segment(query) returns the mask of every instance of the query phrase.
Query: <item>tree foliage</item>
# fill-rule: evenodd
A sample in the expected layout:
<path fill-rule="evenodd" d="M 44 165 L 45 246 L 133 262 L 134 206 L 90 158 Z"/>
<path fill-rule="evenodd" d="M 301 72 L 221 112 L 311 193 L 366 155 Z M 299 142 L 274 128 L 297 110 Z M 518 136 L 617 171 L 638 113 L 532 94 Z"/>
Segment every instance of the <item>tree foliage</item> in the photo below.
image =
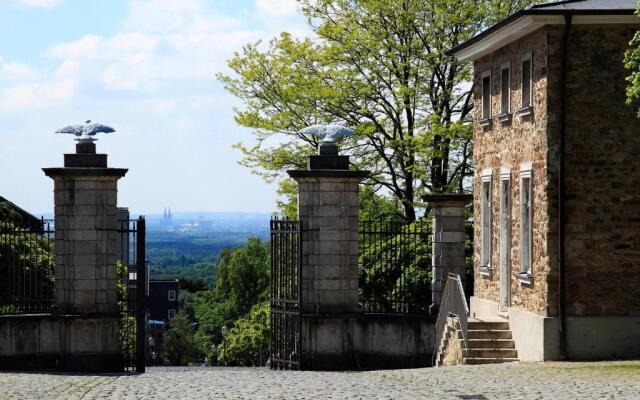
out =
<path fill-rule="evenodd" d="M 366 311 L 383 312 L 391 313 L 396 312 L 405 312 L 425 314 L 431 302 L 431 244 L 429 240 L 430 224 L 429 220 L 419 220 L 410 224 L 404 224 L 400 222 L 388 222 L 380 224 L 375 223 L 367 225 L 368 234 L 360 236 L 359 264 L 359 287 L 361 300 Z"/>
<path fill-rule="evenodd" d="M 164 353 L 165 361 L 170 365 L 175 365 L 179 366 L 186 365 L 195 359 L 196 355 L 196 348 L 194 327 L 184 312 L 178 312 L 175 317 L 170 322 L 169 329 L 165 332 L 163 341 L 164 343 Z"/>
<path fill-rule="evenodd" d="M 372 221 L 376 220 L 393 221 L 399 222 L 404 220 L 401 204 L 397 199 L 391 196 L 384 196 L 376 193 L 373 186 L 362 186 L 359 195 L 359 204 L 360 202 L 359 219 L 362 221 Z"/>
<path fill-rule="evenodd" d="M 218 362 L 222 364 L 244 366 L 262 366 L 268 358 L 270 343 L 270 324 L 269 301 L 264 301 L 253 306 L 249 313 L 237 320 L 225 340 L 225 343 L 218 356 Z"/>
<path fill-rule="evenodd" d="M 491 23 L 529 3 L 521 0 L 300 0 L 301 10 L 307 16 L 315 34 L 314 38 L 297 39 L 285 32 L 265 44 L 260 42 L 247 45 L 228 62 L 235 76 L 218 75 L 227 90 L 244 102 L 244 108 L 235 112 L 238 124 L 254 129 L 255 145 L 236 145 L 245 154 L 241 163 L 268 180 L 274 180 L 286 169 L 303 167 L 307 156 L 313 153 L 318 144 L 317 139 L 300 133 L 303 127 L 319 123 L 341 123 L 355 128 L 356 136 L 345 145 L 355 167 L 373 171 L 368 183 L 391 194 L 400 201 L 406 220 L 413 221 L 416 217 L 415 208 L 422 193 L 462 191 L 466 177 L 471 174 L 471 131 L 468 122 L 472 108 L 469 68 L 445 52 L 470 38 Z"/>
<path fill-rule="evenodd" d="M 123 351 L 126 355 L 128 359 L 135 359 L 136 355 L 135 342 L 136 344 L 136 317 L 132 315 L 132 311 L 130 307 L 133 303 L 129 301 L 129 289 L 127 285 L 128 268 L 121 260 L 116 260 L 116 272 L 117 276 L 116 289 L 117 300 L 120 311 L 120 323 L 119 327 L 120 341 L 123 347 Z"/>
<path fill-rule="evenodd" d="M 627 104 L 637 104 L 640 99 L 640 30 L 634 36 L 629 45 L 629 48 L 625 54 L 624 62 L 629 74 L 626 79 L 628 83 L 626 92 L 627 94 Z M 640 1 L 636 13 L 637 15 L 640 11 Z"/>
<path fill-rule="evenodd" d="M 0 222 L 10 223 L 15 224 L 23 224 L 24 220 L 21 215 L 17 212 L 15 210 L 9 203 L 0 200 Z"/>
<path fill-rule="evenodd" d="M 212 354 L 212 345 L 219 345 L 222 341 L 221 329 L 225 325 L 231 327 L 237 319 L 249 312 L 254 305 L 268 299 L 269 278 L 270 274 L 269 263 L 269 254 L 267 244 L 256 238 L 251 238 L 244 247 L 222 251 L 218 265 L 218 272 L 215 287 L 209 291 L 199 293 L 196 297 L 195 314 L 199 324 L 197 335 L 200 348 L 208 355 Z"/>
<path fill-rule="evenodd" d="M 3 305 L 0 309 L 3 313 L 27 312 L 36 303 L 53 302 L 54 284 L 53 280 L 55 263 L 54 241 L 47 236 L 43 234 L 40 227 L 25 228 L 28 222 L 7 203 L 0 202 L 0 277 L 0 301 Z"/>

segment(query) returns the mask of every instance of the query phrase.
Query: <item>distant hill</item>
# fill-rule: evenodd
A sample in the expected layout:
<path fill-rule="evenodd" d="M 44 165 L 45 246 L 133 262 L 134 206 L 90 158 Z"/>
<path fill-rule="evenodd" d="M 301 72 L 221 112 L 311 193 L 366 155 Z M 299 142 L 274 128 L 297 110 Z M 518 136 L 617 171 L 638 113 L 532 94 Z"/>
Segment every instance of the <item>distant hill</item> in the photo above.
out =
<path fill-rule="evenodd" d="M 255 236 L 266 240 L 269 235 L 269 224 L 270 214 L 262 213 L 193 212 L 178 212 L 172 211 L 171 220 L 160 214 L 146 215 L 147 227 L 147 238 L 146 245 L 151 279 L 175 279 L 179 278 L 196 279 L 200 278 L 205 280 L 210 287 L 215 279 L 215 267 L 220 252 L 225 248 L 231 248 L 243 246 L 249 237 Z"/>

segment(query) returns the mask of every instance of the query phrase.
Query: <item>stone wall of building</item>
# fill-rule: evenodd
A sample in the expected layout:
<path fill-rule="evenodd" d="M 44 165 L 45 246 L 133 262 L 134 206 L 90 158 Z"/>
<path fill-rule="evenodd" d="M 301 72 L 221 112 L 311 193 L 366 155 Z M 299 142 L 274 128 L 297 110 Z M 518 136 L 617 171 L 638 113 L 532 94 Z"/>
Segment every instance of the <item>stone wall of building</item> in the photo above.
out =
<path fill-rule="evenodd" d="M 637 293 L 640 282 L 640 124 L 637 115 L 638 105 L 630 106 L 625 104 L 626 71 L 623 65 L 623 54 L 638 25 L 574 25 L 570 34 L 567 83 L 566 158 L 565 174 L 566 190 L 566 288 L 567 314 L 572 316 L 627 315 L 640 314 L 640 297 Z M 549 83 L 549 140 L 550 170 L 557 171 L 559 124 L 559 73 Z M 562 27 L 549 28 L 550 64 L 559 71 Z M 554 199 L 550 212 L 553 244 L 557 235 L 557 204 Z M 550 194 L 555 199 L 557 192 L 552 185 Z M 557 284 L 551 286 L 554 299 Z M 558 177 L 554 174 L 551 181 L 556 182 Z M 555 244 L 550 250 L 555 251 Z"/>
<path fill-rule="evenodd" d="M 481 224 L 475 224 L 474 233 L 475 296 L 499 302 L 500 290 L 500 170 L 505 167 L 511 168 L 511 306 L 541 315 L 548 315 L 547 303 L 548 281 L 550 275 L 548 245 L 549 218 L 547 212 L 549 201 L 548 195 L 547 144 L 547 31 L 542 29 L 526 37 L 476 61 L 474 80 L 475 85 L 474 100 L 475 115 L 474 122 L 474 161 L 476 169 L 474 183 L 474 221 L 480 221 L 480 199 L 482 170 L 492 169 L 492 203 L 492 246 L 491 262 L 493 270 L 489 277 L 479 274 L 480 256 Z M 520 189 L 520 167 L 526 163 L 532 163 L 533 201 L 533 260 L 531 284 L 525 284 L 518 281 L 515 276 L 520 270 L 520 209 L 519 205 Z M 527 116 L 516 115 L 521 103 L 521 67 L 522 55 L 532 51 L 533 69 L 533 113 Z M 510 101 L 511 119 L 507 122 L 501 122 L 496 118 L 500 112 L 500 65 L 508 60 L 511 64 L 511 97 Z M 480 127 L 482 94 L 482 73 L 491 67 L 492 107 L 492 121 L 489 127 Z"/>

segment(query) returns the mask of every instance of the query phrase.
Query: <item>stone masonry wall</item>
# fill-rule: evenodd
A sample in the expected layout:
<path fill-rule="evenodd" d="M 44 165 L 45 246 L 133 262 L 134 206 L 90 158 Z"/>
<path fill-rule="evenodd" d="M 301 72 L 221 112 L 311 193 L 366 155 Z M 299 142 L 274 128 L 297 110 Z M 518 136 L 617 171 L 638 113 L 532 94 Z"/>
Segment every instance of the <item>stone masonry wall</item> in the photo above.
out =
<path fill-rule="evenodd" d="M 574 25 L 570 36 L 567 83 L 566 158 L 565 178 L 566 186 L 566 244 L 567 314 L 577 316 L 618 315 L 640 314 L 640 297 L 636 294 L 640 283 L 640 125 L 636 113 L 639 105 L 630 106 L 625 104 L 626 71 L 623 66 L 623 54 L 638 25 Z M 549 113 L 550 169 L 556 171 L 559 129 L 559 79 L 552 79 L 549 84 Z M 550 62 L 559 72 L 561 27 L 549 28 Z M 552 185 L 551 238 L 557 239 L 556 190 Z M 557 285 L 551 285 L 554 299 Z M 558 179 L 555 173 L 552 182 Z M 553 255 L 553 266 L 557 262 Z"/>
<path fill-rule="evenodd" d="M 54 184 L 56 223 L 56 302 L 59 313 L 104 314 L 115 314 L 119 313 L 116 296 L 116 259 L 117 221 L 116 216 L 117 178 L 113 177 L 76 177 L 56 178 Z"/>
<path fill-rule="evenodd" d="M 305 312 L 349 313 L 359 311 L 358 298 L 358 221 L 359 201 L 358 194 L 361 177 L 305 177 L 296 179 L 298 183 L 298 214 L 303 227 L 303 252 L 302 256 L 303 276 L 302 299 Z"/>
<path fill-rule="evenodd" d="M 479 273 L 481 241 L 480 224 L 475 224 L 474 266 L 475 296 L 499 302 L 500 290 L 500 226 L 499 222 L 500 206 L 500 171 L 502 167 L 511 167 L 511 306 L 541 315 L 552 314 L 547 308 L 548 279 L 550 275 L 548 248 L 549 217 L 547 213 L 548 203 L 547 138 L 546 133 L 547 117 L 547 33 L 544 29 L 536 32 L 476 61 L 474 80 L 474 106 L 476 114 L 474 120 L 474 161 L 476 170 L 474 182 L 474 221 L 480 221 L 481 172 L 485 169 L 492 169 L 492 203 L 492 246 L 491 263 L 494 268 L 490 276 L 484 276 Z M 519 239 L 520 235 L 519 181 L 520 177 L 520 166 L 525 163 L 532 163 L 533 234 L 532 280 L 530 284 L 521 283 L 515 278 L 520 269 Z M 532 51 L 533 69 L 533 113 L 528 116 L 515 115 L 521 104 L 521 65 L 522 55 Z M 500 65 L 507 61 L 511 61 L 511 92 L 510 107 L 512 116 L 510 122 L 499 122 L 497 116 L 500 112 Z M 479 125 L 482 97 L 482 73 L 490 67 L 492 74 L 492 125 L 484 128 Z"/>

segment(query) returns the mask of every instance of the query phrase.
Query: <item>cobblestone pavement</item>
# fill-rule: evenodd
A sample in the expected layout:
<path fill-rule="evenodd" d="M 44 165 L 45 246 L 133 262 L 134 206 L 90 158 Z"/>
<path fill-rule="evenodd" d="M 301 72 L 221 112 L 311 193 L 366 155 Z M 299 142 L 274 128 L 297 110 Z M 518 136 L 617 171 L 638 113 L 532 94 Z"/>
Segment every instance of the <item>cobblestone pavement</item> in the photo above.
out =
<path fill-rule="evenodd" d="M 147 373 L 140 375 L 92 375 L 17 373 L 0 373 L 0 399 L 244 399 L 504 399 L 640 399 L 640 362 L 607 362 L 603 363 L 562 363 L 528 364 L 524 363 L 403 370 L 341 373 L 335 372 L 313 372 L 273 371 L 263 368 L 149 368 Z"/>

